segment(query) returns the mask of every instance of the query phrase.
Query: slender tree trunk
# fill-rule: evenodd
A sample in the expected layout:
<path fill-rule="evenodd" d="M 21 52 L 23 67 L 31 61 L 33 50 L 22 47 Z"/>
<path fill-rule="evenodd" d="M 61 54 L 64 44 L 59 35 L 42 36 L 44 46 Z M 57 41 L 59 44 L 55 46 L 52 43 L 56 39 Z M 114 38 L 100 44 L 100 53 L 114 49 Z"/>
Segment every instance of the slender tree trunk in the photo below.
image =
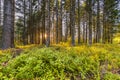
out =
<path fill-rule="evenodd" d="M 1 6 L 2 1 L 0 0 L 0 47 L 1 49 L 1 45 L 2 33 L 2 13 L 1 8 L 2 10 L 2 4 Z"/>
<path fill-rule="evenodd" d="M 85 38 L 86 36 L 85 40 L 86 38 L 85 42 L 87 44 L 88 40 L 87 42 L 88 38 L 88 22 L 86 20 L 86 28 L 85 26 L 86 31 L 86 35 Z"/>
<path fill-rule="evenodd" d="M 89 3 L 88 5 L 89 1 L 88 3 L 89 0 L 86 0 L 86 5 L 85 18 L 85 25 L 86 23 L 85 27 L 86 31 L 85 29 L 86 34 L 85 35 L 85 40 L 86 38 L 85 43 L 87 44 L 89 40 L 88 29 L 89 31 L 89 15 L 90 17 L 89 10 Z"/>
<path fill-rule="evenodd" d="M 90 0 L 88 1 L 89 11 L 88 9 L 89 17 L 89 45 L 93 44 L 92 43 L 92 1 Z"/>
<path fill-rule="evenodd" d="M 100 22 L 100 4 L 99 0 L 97 0 L 97 43 L 100 43 L 101 34 L 100 31 L 101 33 Z"/>
<path fill-rule="evenodd" d="M 53 36 L 52 38 L 54 39 L 52 40 L 54 45 L 55 40 L 55 27 L 53 26 L 55 26 L 55 22 L 54 17 L 55 19 L 54 9 L 53 11 L 53 20 L 52 18 L 53 22 L 52 24 L 54 24 L 52 25 L 53 29 L 52 37 Z"/>
<path fill-rule="evenodd" d="M 75 46 L 75 0 L 71 0 L 72 3 L 70 4 L 72 4 L 71 9 L 71 17 L 70 15 L 71 19 L 70 17 L 71 21 L 71 34 L 72 46 Z"/>
<path fill-rule="evenodd" d="M 2 18 L 2 10 L 1 12 L 2 8 L 2 4 L 1 6 L 2 1 L 0 0 L 0 26 L 1 28 Z"/>
<path fill-rule="evenodd" d="M 11 25 L 12 24 L 11 30 L 12 28 L 11 33 L 11 48 L 14 48 L 15 47 L 14 42 L 14 27 L 15 15 L 15 0 L 12 0 L 12 9 L 11 7 L 12 13 L 12 17 L 11 15 L 12 19 L 11 23 L 12 21 Z"/>
<path fill-rule="evenodd" d="M 112 33 L 113 29 L 111 24 L 110 33 L 111 31 L 110 36 L 110 42 L 112 45 L 113 41 L 113 31 Z"/>
<path fill-rule="evenodd" d="M 63 15 L 62 10 L 62 4 L 63 0 L 61 0 L 60 7 L 60 30 L 59 28 L 60 32 L 59 30 L 60 35 L 59 37 L 60 41 L 59 39 L 60 43 L 62 40 L 62 13 Z"/>
<path fill-rule="evenodd" d="M 23 36 L 23 44 L 26 45 L 26 38 L 25 40 L 26 36 L 26 1 L 25 3 L 26 0 L 23 1 L 24 5 L 24 23 Z"/>
<path fill-rule="evenodd" d="M 85 16 L 83 16 L 83 23 L 82 21 L 83 25 L 83 43 L 85 43 Z"/>
<path fill-rule="evenodd" d="M 94 29 L 93 27 L 94 34 L 94 38 L 93 42 L 96 43 L 97 41 L 96 42 L 97 38 L 96 40 L 97 35 L 96 28 L 96 19 L 95 21 L 96 17 L 94 17 L 93 19 L 93 23 Z"/>
<path fill-rule="evenodd" d="M 33 26 L 34 33 L 32 34 L 34 34 L 33 38 L 34 36 L 33 40 L 35 41 L 33 41 L 35 45 L 37 42 L 37 38 L 36 40 L 37 34 L 36 35 L 37 29 L 37 20 L 35 18 L 35 14 L 34 17 L 33 21 L 34 20 L 33 22 L 34 24 L 33 23 L 34 27 Z"/>
<path fill-rule="evenodd" d="M 41 19 L 38 24 L 38 44 L 42 43 L 41 42 L 41 27 L 40 29 Z"/>
<path fill-rule="evenodd" d="M 27 30 L 27 44 L 30 44 L 30 34 L 31 36 L 30 31 L 30 2 L 29 0 L 28 7 L 29 7 L 28 10 L 28 17 L 29 21 L 28 19 Z"/>
<path fill-rule="evenodd" d="M 33 0 L 30 0 L 31 4 L 30 2 L 31 5 L 30 8 L 31 20 L 30 18 L 31 22 L 30 23 L 32 24 L 30 25 L 31 27 L 30 34 L 31 32 L 31 44 L 34 44 L 34 21 L 33 8 Z"/>
<path fill-rule="evenodd" d="M 41 42 L 40 37 L 40 33 L 41 29 L 40 31 L 41 18 L 40 5 L 41 5 L 39 0 L 38 1 L 38 15 L 40 18 L 38 21 L 37 26 L 37 30 L 38 28 L 37 33 L 37 44 L 40 44 L 40 40 Z"/>
<path fill-rule="evenodd" d="M 106 38 L 105 34 L 106 36 L 106 9 L 105 2 L 104 0 L 103 11 L 103 30 L 102 39 L 102 43 L 105 43 Z"/>
<path fill-rule="evenodd" d="M 29 30 L 30 36 L 30 43 L 33 44 L 33 31 L 34 33 L 33 28 L 33 16 L 32 15 L 33 11 L 32 7 L 33 8 L 32 4 L 33 0 L 30 0 L 30 6 L 29 4 L 30 12 L 30 26 L 29 24 L 30 28 L 30 32 Z"/>
<path fill-rule="evenodd" d="M 56 44 L 58 44 L 58 0 L 56 0 Z"/>
<path fill-rule="evenodd" d="M 68 22 L 67 11 L 66 12 L 66 24 L 65 35 L 65 43 L 67 41 L 68 35 Z"/>
<path fill-rule="evenodd" d="M 111 39 L 109 38 L 111 38 L 110 34 L 111 36 L 111 30 L 110 32 L 111 28 L 111 24 L 109 22 L 108 29 L 108 34 L 107 32 L 108 36 L 108 43 L 111 43 Z"/>
<path fill-rule="evenodd" d="M 46 46 L 49 47 L 50 45 L 50 0 L 47 0 L 47 20 L 46 33 L 47 37 L 46 38 Z"/>
<path fill-rule="evenodd" d="M 2 43 L 2 49 L 13 48 L 14 46 L 14 4 L 15 4 L 14 0 L 4 0 L 4 16 L 3 29 Z"/>
<path fill-rule="evenodd" d="M 81 25 L 80 22 L 80 0 L 78 0 L 78 44 L 80 44 L 81 37 L 80 36 L 80 30 L 81 32 L 80 25 Z"/>
<path fill-rule="evenodd" d="M 72 4 L 72 0 L 70 0 L 69 9 L 69 17 L 70 17 L 69 21 L 70 19 L 69 24 L 69 36 L 70 38 L 72 33 L 71 28 L 71 21 L 72 23 L 71 15 L 72 17 L 71 10 Z"/>
<path fill-rule="evenodd" d="M 45 0 L 42 0 L 42 19 L 43 17 L 42 24 L 42 44 L 45 44 L 45 22 L 46 24 L 45 20 L 45 15 L 46 17 L 45 13 L 46 15 L 45 8 L 46 4 Z"/>

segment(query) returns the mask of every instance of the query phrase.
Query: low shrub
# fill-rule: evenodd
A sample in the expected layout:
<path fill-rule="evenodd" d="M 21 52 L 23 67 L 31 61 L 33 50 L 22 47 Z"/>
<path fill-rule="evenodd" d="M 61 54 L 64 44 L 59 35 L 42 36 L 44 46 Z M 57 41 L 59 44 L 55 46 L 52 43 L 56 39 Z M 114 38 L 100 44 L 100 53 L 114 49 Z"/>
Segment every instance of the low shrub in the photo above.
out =
<path fill-rule="evenodd" d="M 68 80 L 72 79 L 77 80 L 98 80 L 102 79 L 106 80 L 110 80 L 114 79 L 119 80 L 118 74 L 113 74 L 112 71 L 114 69 L 119 69 L 120 67 L 120 59 L 119 57 L 120 55 L 118 47 L 117 49 L 111 48 L 114 46 L 112 45 L 101 45 L 103 47 L 100 47 L 100 45 L 93 45 L 92 47 L 86 46 L 82 45 L 84 46 L 72 47 L 61 47 L 61 46 L 46 48 L 41 48 L 37 47 L 29 49 L 27 49 L 18 56 L 14 58 L 11 58 L 10 54 L 8 57 L 7 55 L 1 56 L 1 63 L 7 60 L 7 65 L 3 66 L 0 66 L 0 79 L 5 80 L 5 79 L 12 80 L 30 80 L 34 79 L 47 80 Z M 110 49 L 113 49 L 113 51 L 110 51 Z"/>

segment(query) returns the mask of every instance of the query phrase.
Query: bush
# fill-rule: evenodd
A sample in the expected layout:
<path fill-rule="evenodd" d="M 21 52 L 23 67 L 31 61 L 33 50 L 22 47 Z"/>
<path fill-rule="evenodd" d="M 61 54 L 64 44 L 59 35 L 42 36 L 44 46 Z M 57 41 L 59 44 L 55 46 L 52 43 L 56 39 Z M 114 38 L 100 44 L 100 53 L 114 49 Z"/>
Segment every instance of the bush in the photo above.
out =
<path fill-rule="evenodd" d="M 0 69 L 0 79 L 9 79 L 14 80 L 12 79 L 22 80 L 29 79 L 29 80 L 33 79 L 48 80 L 65 80 L 69 79 L 88 80 L 99 80 L 103 77 L 100 76 L 104 76 L 103 78 L 106 80 L 111 80 L 115 78 L 116 80 L 119 79 L 117 75 L 115 74 L 109 73 L 112 72 L 112 69 L 119 69 L 120 67 L 120 60 L 118 56 L 120 56 L 119 51 L 117 54 L 116 52 L 120 50 L 118 49 L 111 48 L 114 46 L 112 45 L 105 45 L 107 46 L 101 45 L 102 47 L 98 46 L 100 45 L 95 45 L 91 47 L 86 46 L 82 45 L 84 46 L 76 47 L 59 47 L 42 48 L 40 49 L 37 47 L 29 49 L 26 49 L 20 56 L 16 56 L 18 57 L 12 59 L 4 56 L 1 62 L 3 62 L 6 60 L 9 59 L 9 61 L 7 65 L 8 66 L 1 66 Z M 104 69 L 106 74 L 103 73 L 103 71 Z M 108 51 L 111 49 L 113 49 L 113 51 Z M 110 77 L 111 76 L 113 77 Z"/>

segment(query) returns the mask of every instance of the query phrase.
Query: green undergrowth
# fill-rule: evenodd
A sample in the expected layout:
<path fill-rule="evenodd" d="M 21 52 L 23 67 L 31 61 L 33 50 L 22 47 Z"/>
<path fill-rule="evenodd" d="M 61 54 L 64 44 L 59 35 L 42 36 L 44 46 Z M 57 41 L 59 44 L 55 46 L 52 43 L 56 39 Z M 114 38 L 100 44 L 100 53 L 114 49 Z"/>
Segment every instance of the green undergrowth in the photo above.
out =
<path fill-rule="evenodd" d="M 114 37 L 113 42 L 116 44 L 120 44 L 120 33 L 117 33 Z"/>
<path fill-rule="evenodd" d="M 47 48 L 46 47 L 42 48 L 38 46 L 32 48 L 28 48 L 21 52 L 19 56 L 13 57 L 14 54 L 13 54 L 11 50 L 1 51 L 0 60 L 0 80 L 101 80 L 120 80 L 120 76 L 119 72 L 120 68 L 120 45 L 110 44 L 103 45 L 101 44 L 95 44 L 92 46 L 91 47 L 83 45 L 74 47 L 64 47 L 60 44 L 53 47 Z"/>

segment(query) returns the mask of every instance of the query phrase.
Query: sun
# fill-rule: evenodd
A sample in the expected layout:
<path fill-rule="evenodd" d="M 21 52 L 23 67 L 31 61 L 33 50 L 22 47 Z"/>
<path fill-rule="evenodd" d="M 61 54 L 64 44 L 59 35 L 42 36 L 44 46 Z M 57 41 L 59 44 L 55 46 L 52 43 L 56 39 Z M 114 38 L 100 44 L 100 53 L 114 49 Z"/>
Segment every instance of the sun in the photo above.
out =
<path fill-rule="evenodd" d="M 47 34 L 45 34 L 45 38 L 47 38 Z"/>

